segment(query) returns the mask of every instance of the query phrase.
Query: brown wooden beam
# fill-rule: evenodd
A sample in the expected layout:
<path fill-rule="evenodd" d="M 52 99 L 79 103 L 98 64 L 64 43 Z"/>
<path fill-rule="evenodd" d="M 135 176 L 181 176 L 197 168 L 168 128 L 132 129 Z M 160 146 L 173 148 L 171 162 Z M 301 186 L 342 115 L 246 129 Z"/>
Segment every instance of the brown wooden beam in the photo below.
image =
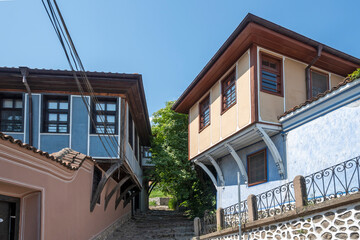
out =
<path fill-rule="evenodd" d="M 115 204 L 115 208 L 116 210 L 121 201 L 124 197 L 128 191 L 129 191 L 138 185 L 134 184 L 133 184 L 131 185 L 124 190 L 116 200 Z"/>
<path fill-rule="evenodd" d="M 96 189 L 95 193 L 92 197 L 90 205 L 90 211 L 92 212 L 94 209 L 98 200 L 100 197 L 101 193 L 105 186 L 107 182 L 111 177 L 114 172 L 120 167 L 122 166 L 123 162 L 124 161 L 120 159 L 106 171 Z"/>
<path fill-rule="evenodd" d="M 140 191 L 134 191 L 136 192 L 132 192 L 128 198 L 126 198 L 123 204 L 123 208 L 127 207 L 126 206 L 131 200 L 132 199 L 137 196 L 139 195 Z"/>
<path fill-rule="evenodd" d="M 104 209 L 106 210 L 107 207 L 110 200 L 116 191 L 118 191 L 125 182 L 129 179 L 130 179 L 130 176 L 127 176 L 125 177 L 119 181 L 119 182 L 111 191 L 105 198 L 105 205 Z"/>

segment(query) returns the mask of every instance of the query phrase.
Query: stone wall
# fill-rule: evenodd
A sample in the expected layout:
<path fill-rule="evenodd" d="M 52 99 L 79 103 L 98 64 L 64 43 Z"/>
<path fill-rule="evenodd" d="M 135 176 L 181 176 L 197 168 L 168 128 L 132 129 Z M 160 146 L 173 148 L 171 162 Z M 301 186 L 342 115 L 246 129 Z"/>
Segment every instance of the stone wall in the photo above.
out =
<path fill-rule="evenodd" d="M 243 232 L 242 239 L 299 239 L 297 240 L 306 239 L 360 239 L 360 203 L 358 202 L 352 204 L 317 213 L 307 216 L 301 217 L 286 221 L 279 222 L 275 224 L 266 225 Z M 238 240 L 238 232 L 225 235 L 206 238 L 206 239 L 217 240 Z"/>

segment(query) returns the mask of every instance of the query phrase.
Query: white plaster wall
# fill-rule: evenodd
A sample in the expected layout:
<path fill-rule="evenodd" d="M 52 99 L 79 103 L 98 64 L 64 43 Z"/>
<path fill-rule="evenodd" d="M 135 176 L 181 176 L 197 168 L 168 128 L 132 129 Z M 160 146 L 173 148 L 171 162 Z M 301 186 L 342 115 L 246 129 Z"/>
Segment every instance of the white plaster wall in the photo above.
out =
<path fill-rule="evenodd" d="M 352 158 L 360 155 L 360 100 L 351 103 L 326 114 L 288 132 L 286 139 L 287 159 L 287 164 L 288 179 L 292 179 L 297 175 L 308 175 L 315 172 Z"/>

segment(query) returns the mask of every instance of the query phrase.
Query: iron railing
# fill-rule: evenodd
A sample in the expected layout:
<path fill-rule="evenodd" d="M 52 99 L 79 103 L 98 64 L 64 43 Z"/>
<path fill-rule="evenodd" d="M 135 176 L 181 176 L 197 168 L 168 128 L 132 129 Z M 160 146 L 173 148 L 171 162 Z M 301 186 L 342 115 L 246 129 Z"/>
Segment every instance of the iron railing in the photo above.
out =
<path fill-rule="evenodd" d="M 224 209 L 224 222 L 225 228 L 233 227 L 237 227 L 239 224 L 239 204 L 234 204 Z M 240 202 L 240 207 L 241 223 L 243 224 L 247 222 L 248 222 L 248 213 L 247 200 Z"/>
<path fill-rule="evenodd" d="M 354 193 L 360 191 L 360 156 L 356 157 L 322 170 L 307 176 L 305 178 L 308 200 L 308 204 L 315 204 L 335 198 Z"/>
<path fill-rule="evenodd" d="M 360 156 L 359 156 L 343 162 L 304 177 L 305 178 L 307 197 L 307 204 L 315 204 L 343 196 L 355 193 L 360 191 Z M 295 204 L 294 183 L 290 182 L 256 195 L 256 207 L 258 215 L 257 218 L 261 219 L 281 214 L 295 209 Z M 237 203 L 224 209 L 224 222 L 225 228 L 239 226 L 239 216 L 238 218 L 239 207 Z M 241 222 L 245 224 L 248 220 L 248 205 L 246 200 L 241 202 Z M 216 223 L 216 219 L 212 222 Z M 214 228 L 216 232 L 216 225 Z"/>
<path fill-rule="evenodd" d="M 202 235 L 208 234 L 209 233 L 216 232 L 217 230 L 216 218 L 216 214 L 214 213 L 212 213 L 207 210 L 204 214 L 204 217 L 200 219 L 201 230 L 200 228 L 200 230 Z"/>
<path fill-rule="evenodd" d="M 295 203 L 294 186 L 293 182 L 287 183 L 267 191 L 260 194 L 256 195 L 257 208 L 258 212 L 258 218 L 261 219 L 281 214 L 295 209 Z"/>

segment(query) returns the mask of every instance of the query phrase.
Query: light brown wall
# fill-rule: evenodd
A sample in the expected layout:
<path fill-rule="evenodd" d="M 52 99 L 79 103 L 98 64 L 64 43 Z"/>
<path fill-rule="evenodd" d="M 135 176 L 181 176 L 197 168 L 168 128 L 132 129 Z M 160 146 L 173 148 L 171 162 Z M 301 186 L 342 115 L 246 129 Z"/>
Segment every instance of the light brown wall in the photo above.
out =
<path fill-rule="evenodd" d="M 244 127 L 250 123 L 251 111 L 250 88 L 250 68 L 249 64 L 250 64 L 249 59 L 250 57 L 247 51 L 239 60 L 238 62 L 237 73 L 238 78 L 237 83 L 237 92 L 238 114 L 238 129 L 240 129 Z"/>
<path fill-rule="evenodd" d="M 331 74 L 330 78 L 331 84 L 331 88 L 336 86 L 345 79 L 344 78 L 344 77 L 339 76 L 334 74 Z"/>
<path fill-rule="evenodd" d="M 249 64 L 249 55 L 247 51 L 237 62 L 237 79 L 236 83 L 237 101 L 235 105 L 222 114 L 221 113 L 221 85 L 222 77 L 217 81 L 206 94 L 207 96 L 210 92 L 210 126 L 199 132 L 199 103 L 201 99 L 190 109 L 189 114 L 189 156 L 191 158 L 206 150 L 223 139 L 233 134 L 243 127 L 249 124 L 250 120 L 250 87 Z M 224 78 L 227 74 L 226 72 L 223 76 Z"/>
<path fill-rule="evenodd" d="M 189 154 L 190 158 L 194 156 L 198 153 L 198 140 L 199 124 L 198 105 L 199 104 L 196 104 L 190 109 L 189 114 Z"/>
<path fill-rule="evenodd" d="M 75 240 L 89 239 L 105 229 L 122 216 L 129 214 L 131 209 L 130 204 L 123 208 L 122 202 L 115 211 L 115 197 L 112 198 L 105 212 L 104 209 L 104 190 L 101 197 L 101 204 L 96 206 L 93 212 L 90 212 L 90 202 L 92 186 L 92 175 L 93 163 L 87 160 L 78 171 L 72 171 L 67 169 L 59 164 L 37 154 L 6 141 L 0 140 L 0 181 L 3 184 L 10 184 L 22 187 L 14 190 L 16 196 L 19 197 L 19 189 L 23 189 L 28 193 L 28 189 L 32 189 L 35 192 L 41 192 L 42 199 L 41 200 L 42 207 L 41 212 L 41 227 L 42 239 L 50 239 L 54 240 L 61 239 L 77 239 Z M 115 186 L 116 182 L 111 179 L 106 186 L 107 190 Z M 11 195 L 9 187 L 6 195 Z M 22 224 L 27 225 L 27 223 L 20 223 L 20 229 Z"/>
<path fill-rule="evenodd" d="M 306 93 L 305 70 L 308 64 L 297 61 L 284 56 L 279 55 L 263 49 L 258 52 L 264 52 L 279 58 L 279 57 L 284 59 L 283 64 L 283 77 L 284 97 L 279 96 L 263 92 L 260 89 L 260 83 L 261 79 L 259 79 L 259 106 L 260 120 L 269 122 L 278 123 L 277 117 L 284 113 L 285 111 L 290 109 L 306 101 Z M 314 67 L 313 69 L 326 73 L 330 75 L 331 83 L 331 87 L 335 86 L 344 79 L 342 77 Z M 260 66 L 258 66 L 258 72 L 260 77 Z"/>

